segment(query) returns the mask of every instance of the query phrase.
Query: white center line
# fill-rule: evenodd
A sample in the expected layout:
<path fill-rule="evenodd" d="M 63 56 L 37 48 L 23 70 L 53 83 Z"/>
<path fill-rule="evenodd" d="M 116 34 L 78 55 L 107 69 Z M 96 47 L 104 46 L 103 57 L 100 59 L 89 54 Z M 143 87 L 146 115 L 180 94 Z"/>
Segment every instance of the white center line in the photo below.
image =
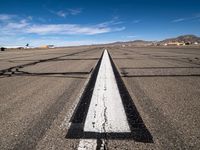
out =
<path fill-rule="evenodd" d="M 117 84 L 113 70 L 107 50 L 105 50 L 102 59 L 95 85 L 88 112 L 85 122 L 84 127 L 84 132 L 108 133 L 131 133 L 128 123 L 124 108 L 122 102 L 122 101 Z M 87 145 L 87 141 L 89 141 L 90 140 L 84 140 L 84 139 L 80 141 L 78 150 L 79 149 L 85 144 Z M 90 141 L 92 143 L 96 143 L 93 139 L 93 142 Z"/>
<path fill-rule="evenodd" d="M 89 108 L 84 127 L 84 131 L 103 133 L 108 132 L 130 132 L 130 130 L 125 113 L 122 102 L 121 98 L 117 85 L 114 74 L 109 57 L 107 50 L 105 50 L 103 56 L 99 71 L 95 85 Z"/>

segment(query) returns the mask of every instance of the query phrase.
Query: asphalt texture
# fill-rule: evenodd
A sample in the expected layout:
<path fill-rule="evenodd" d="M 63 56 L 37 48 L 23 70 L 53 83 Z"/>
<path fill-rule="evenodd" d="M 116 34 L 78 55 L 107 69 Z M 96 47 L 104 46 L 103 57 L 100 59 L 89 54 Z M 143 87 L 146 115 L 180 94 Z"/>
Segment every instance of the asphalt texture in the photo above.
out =
<path fill-rule="evenodd" d="M 139 140 L 133 137 L 125 138 L 113 138 L 106 137 L 106 144 L 105 149 L 125 149 L 129 150 L 136 149 L 200 149 L 200 100 L 200 49 L 190 48 L 169 48 L 147 47 L 105 47 L 85 46 L 83 47 L 74 47 L 53 49 L 33 50 L 15 50 L 0 52 L 0 149 L 4 150 L 11 149 L 23 150 L 32 149 L 68 149 L 77 149 L 81 137 L 71 138 L 67 136 L 71 121 L 76 109 L 99 60 L 104 49 L 107 48 L 115 68 L 115 74 L 119 83 L 123 87 L 120 94 L 126 93 L 124 103 L 131 103 L 133 111 L 129 111 L 130 118 L 129 123 L 133 127 L 132 131 L 139 129 L 134 126 L 134 118 L 136 124 L 138 118 L 140 124 L 149 132 L 146 140 Z M 137 118 L 132 117 L 131 113 L 137 114 Z M 145 133 L 141 131 L 141 137 L 145 137 Z"/>

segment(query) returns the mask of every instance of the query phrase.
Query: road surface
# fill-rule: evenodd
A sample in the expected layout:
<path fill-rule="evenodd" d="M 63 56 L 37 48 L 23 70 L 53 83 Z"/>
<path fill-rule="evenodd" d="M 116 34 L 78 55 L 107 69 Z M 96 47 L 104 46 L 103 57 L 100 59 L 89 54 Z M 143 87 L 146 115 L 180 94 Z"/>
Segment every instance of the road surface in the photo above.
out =
<path fill-rule="evenodd" d="M 178 149 L 200 149 L 200 100 L 200 49 L 184 48 L 158 48 L 154 47 L 144 48 L 96 47 L 76 47 L 42 50 L 25 50 L 0 52 L 0 149 L 17 149 L 21 150 L 34 149 L 91 149 Z M 96 81 L 101 88 L 101 81 L 98 81 L 98 74 L 100 73 L 103 53 L 106 48 L 108 52 L 111 66 L 105 65 L 107 69 L 101 76 L 104 78 L 109 74 L 116 80 L 109 83 L 110 79 L 104 82 L 112 87 L 116 84 L 113 89 L 117 89 L 122 100 L 112 102 L 113 98 L 101 101 L 91 100 L 95 90 Z M 118 111 L 123 113 L 121 119 L 113 119 L 112 115 L 118 114 Z M 104 119 L 111 116 L 107 123 L 105 130 L 101 126 Z M 95 111 L 99 119 L 93 122 L 91 116 Z M 92 125 L 97 123 L 99 127 L 92 129 Z M 102 109 L 104 104 L 108 110 Z M 127 125 L 130 127 L 120 128 Z M 117 130 L 112 130 L 113 126 Z M 117 108 L 112 106 L 116 104 Z"/>

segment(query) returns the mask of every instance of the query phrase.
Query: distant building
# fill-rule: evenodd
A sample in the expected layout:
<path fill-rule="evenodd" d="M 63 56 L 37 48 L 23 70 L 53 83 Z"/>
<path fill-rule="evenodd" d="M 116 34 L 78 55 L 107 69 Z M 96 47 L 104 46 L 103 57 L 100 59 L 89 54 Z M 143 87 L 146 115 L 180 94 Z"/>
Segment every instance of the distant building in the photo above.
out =
<path fill-rule="evenodd" d="M 122 47 L 126 47 L 125 43 L 124 45 L 123 43 Z"/>
<path fill-rule="evenodd" d="M 54 48 L 54 45 L 42 45 L 44 46 L 40 46 L 39 48 Z"/>
<path fill-rule="evenodd" d="M 168 42 L 170 43 L 166 43 L 163 45 L 168 46 L 178 46 L 187 45 L 183 42 Z"/>

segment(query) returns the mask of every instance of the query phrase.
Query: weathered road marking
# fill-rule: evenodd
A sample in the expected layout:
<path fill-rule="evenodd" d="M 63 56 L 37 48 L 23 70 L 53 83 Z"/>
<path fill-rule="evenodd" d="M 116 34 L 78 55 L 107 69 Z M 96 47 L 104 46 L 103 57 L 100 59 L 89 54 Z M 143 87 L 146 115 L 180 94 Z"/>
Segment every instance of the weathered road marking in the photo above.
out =
<path fill-rule="evenodd" d="M 108 141 L 110 139 L 122 139 L 120 140 L 131 139 L 140 142 L 151 143 L 153 142 L 153 138 L 151 134 L 146 127 L 122 79 L 112 59 L 107 50 L 105 50 L 100 58 L 93 71 L 86 87 L 72 116 L 70 120 L 70 126 L 67 133 L 66 138 L 75 139 L 81 139 L 77 149 L 82 150 L 88 150 L 92 149 L 103 150 L 107 149 Z"/>
<path fill-rule="evenodd" d="M 105 50 L 102 59 L 101 63 L 97 77 L 91 101 L 87 115 L 84 126 L 84 132 L 106 133 L 116 133 L 114 132 L 121 133 L 119 132 L 125 133 L 129 133 L 131 132 L 124 109 L 119 91 L 113 70 L 107 50 Z M 97 144 L 96 140 L 87 139 L 82 139 L 79 144 L 78 150 L 86 149 L 96 149 Z M 103 148 L 103 144 L 102 142 L 102 146 Z"/>
<path fill-rule="evenodd" d="M 103 55 L 102 60 L 97 78 L 94 89 L 90 105 L 86 119 L 84 127 L 84 131 L 93 132 L 103 133 L 112 132 L 130 132 L 130 129 L 127 120 L 125 112 L 123 106 L 121 98 L 117 85 L 113 71 L 109 57 L 107 50 L 105 50 Z"/>

